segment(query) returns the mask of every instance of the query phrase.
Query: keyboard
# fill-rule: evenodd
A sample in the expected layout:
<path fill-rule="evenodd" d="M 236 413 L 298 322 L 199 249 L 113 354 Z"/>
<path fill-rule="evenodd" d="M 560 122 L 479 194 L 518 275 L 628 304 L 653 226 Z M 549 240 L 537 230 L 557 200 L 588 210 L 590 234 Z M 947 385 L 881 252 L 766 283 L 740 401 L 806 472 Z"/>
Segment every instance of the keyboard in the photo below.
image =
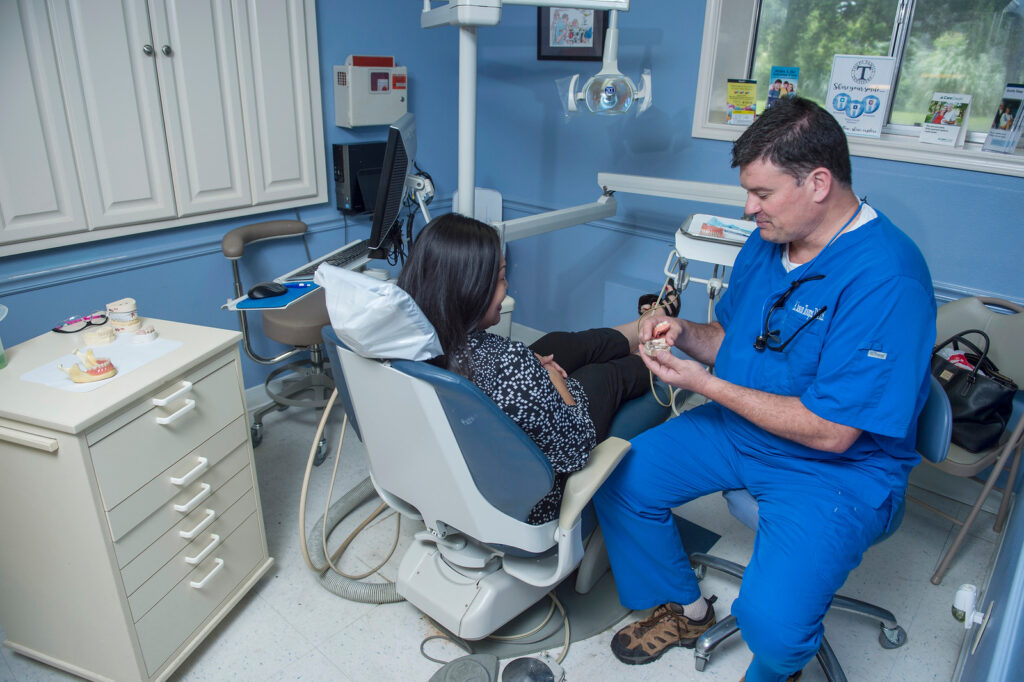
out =
<path fill-rule="evenodd" d="M 358 263 L 358 261 L 365 260 L 370 248 L 369 242 L 365 240 L 356 240 L 287 274 L 280 278 L 280 281 L 292 282 L 297 281 L 307 281 L 312 280 L 316 269 L 325 262 L 338 267 L 344 267 Z"/>

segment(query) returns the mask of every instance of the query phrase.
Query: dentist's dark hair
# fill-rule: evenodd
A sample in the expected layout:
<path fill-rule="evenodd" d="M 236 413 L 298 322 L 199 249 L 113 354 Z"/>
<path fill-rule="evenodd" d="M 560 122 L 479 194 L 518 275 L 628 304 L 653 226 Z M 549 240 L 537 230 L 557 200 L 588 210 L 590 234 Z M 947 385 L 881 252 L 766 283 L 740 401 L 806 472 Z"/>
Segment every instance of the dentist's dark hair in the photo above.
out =
<path fill-rule="evenodd" d="M 732 167 L 743 167 L 755 161 L 770 162 L 792 176 L 800 183 L 815 168 L 823 167 L 830 171 L 834 179 L 847 188 L 852 185 L 852 173 L 847 140 L 842 127 L 830 113 L 812 101 L 804 98 L 792 97 L 781 99 L 757 118 L 734 143 L 732 150 Z"/>
<path fill-rule="evenodd" d="M 476 329 L 490 306 L 497 285 L 501 264 L 501 247 L 498 233 L 493 227 L 471 218 L 452 213 L 440 216 L 432 220 L 423 228 L 410 249 L 410 255 L 396 283 L 412 297 L 435 329 L 445 355 L 434 359 L 434 363 L 468 377 L 469 371 L 466 348 L 469 333 Z"/>

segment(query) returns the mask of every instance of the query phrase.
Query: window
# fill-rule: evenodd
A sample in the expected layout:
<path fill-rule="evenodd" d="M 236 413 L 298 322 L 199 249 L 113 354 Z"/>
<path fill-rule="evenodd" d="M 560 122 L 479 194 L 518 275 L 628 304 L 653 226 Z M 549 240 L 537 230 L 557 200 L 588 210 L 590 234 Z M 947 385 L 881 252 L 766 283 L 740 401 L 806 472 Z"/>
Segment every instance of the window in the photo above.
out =
<path fill-rule="evenodd" d="M 693 132 L 694 136 L 732 140 L 743 130 L 725 124 L 725 83 L 728 78 L 752 78 L 758 80 L 759 111 L 763 110 L 771 66 L 799 66 L 799 94 L 823 104 L 834 54 L 866 54 L 894 56 L 898 61 L 897 81 L 882 139 L 850 138 L 852 154 L 1024 176 L 1024 156 L 979 152 L 1006 82 L 1024 82 L 1024 0 L 708 0 Z M 933 92 L 964 92 L 972 95 L 968 142 L 963 149 L 937 148 L 916 141 Z"/>

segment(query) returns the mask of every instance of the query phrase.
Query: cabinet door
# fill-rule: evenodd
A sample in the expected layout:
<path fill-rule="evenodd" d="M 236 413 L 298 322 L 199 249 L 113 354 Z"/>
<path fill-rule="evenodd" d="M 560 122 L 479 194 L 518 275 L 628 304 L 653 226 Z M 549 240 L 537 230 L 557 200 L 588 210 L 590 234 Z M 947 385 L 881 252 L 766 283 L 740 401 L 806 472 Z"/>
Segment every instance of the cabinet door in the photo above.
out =
<path fill-rule="evenodd" d="M 156 73 L 155 55 L 152 49 L 148 12 L 144 3 L 118 0 L 48 0 L 54 19 L 54 33 L 79 175 L 90 229 L 174 217 L 175 207 Z"/>
<path fill-rule="evenodd" d="M 0 92 L 6 93 L 0 111 L 0 240 L 6 243 L 81 230 L 85 228 L 85 216 L 71 150 L 71 139 L 63 100 L 60 91 L 57 62 L 45 4 L 31 0 L 0 2 Z"/>
<path fill-rule="evenodd" d="M 311 85 L 310 65 L 319 63 L 316 35 L 314 0 L 232 0 L 238 29 L 240 70 L 243 100 L 246 104 L 245 130 L 248 146 L 255 204 L 260 204 L 317 195 L 324 162 L 318 151 L 323 148 L 319 83 Z"/>
<path fill-rule="evenodd" d="M 251 205 L 252 201 L 243 129 L 234 22 L 230 0 L 149 0 L 152 30 L 178 213 L 183 216 Z"/>

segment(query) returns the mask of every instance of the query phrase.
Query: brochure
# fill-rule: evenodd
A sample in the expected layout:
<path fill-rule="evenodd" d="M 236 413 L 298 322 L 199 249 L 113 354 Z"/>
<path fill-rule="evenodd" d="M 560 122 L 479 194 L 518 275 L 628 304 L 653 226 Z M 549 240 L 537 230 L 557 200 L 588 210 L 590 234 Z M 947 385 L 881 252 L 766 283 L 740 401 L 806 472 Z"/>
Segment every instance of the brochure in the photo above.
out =
<path fill-rule="evenodd" d="M 896 58 L 859 55 L 835 55 L 826 101 L 826 107 L 843 127 L 847 135 L 878 138 L 885 123 L 885 117 L 891 92 L 896 62 Z"/>
<path fill-rule="evenodd" d="M 771 66 L 768 91 L 768 96 L 766 104 L 766 109 L 771 107 L 781 99 L 796 96 L 799 77 L 799 67 L 791 67 Z"/>
<path fill-rule="evenodd" d="M 757 80 L 737 79 L 727 79 L 727 98 L 726 119 L 727 123 L 739 125 L 749 125 L 753 123 L 755 117 Z"/>
<path fill-rule="evenodd" d="M 935 92 L 928 108 L 919 139 L 922 143 L 939 144 L 953 146 L 962 146 L 965 140 L 972 96 L 967 94 Z"/>
<path fill-rule="evenodd" d="M 1021 109 L 1021 104 L 1024 99 L 1024 84 L 1008 83 L 1005 87 L 1003 95 L 999 102 L 988 134 L 981 150 L 1005 153 L 1013 153 L 1021 134 L 1024 114 Z"/>

